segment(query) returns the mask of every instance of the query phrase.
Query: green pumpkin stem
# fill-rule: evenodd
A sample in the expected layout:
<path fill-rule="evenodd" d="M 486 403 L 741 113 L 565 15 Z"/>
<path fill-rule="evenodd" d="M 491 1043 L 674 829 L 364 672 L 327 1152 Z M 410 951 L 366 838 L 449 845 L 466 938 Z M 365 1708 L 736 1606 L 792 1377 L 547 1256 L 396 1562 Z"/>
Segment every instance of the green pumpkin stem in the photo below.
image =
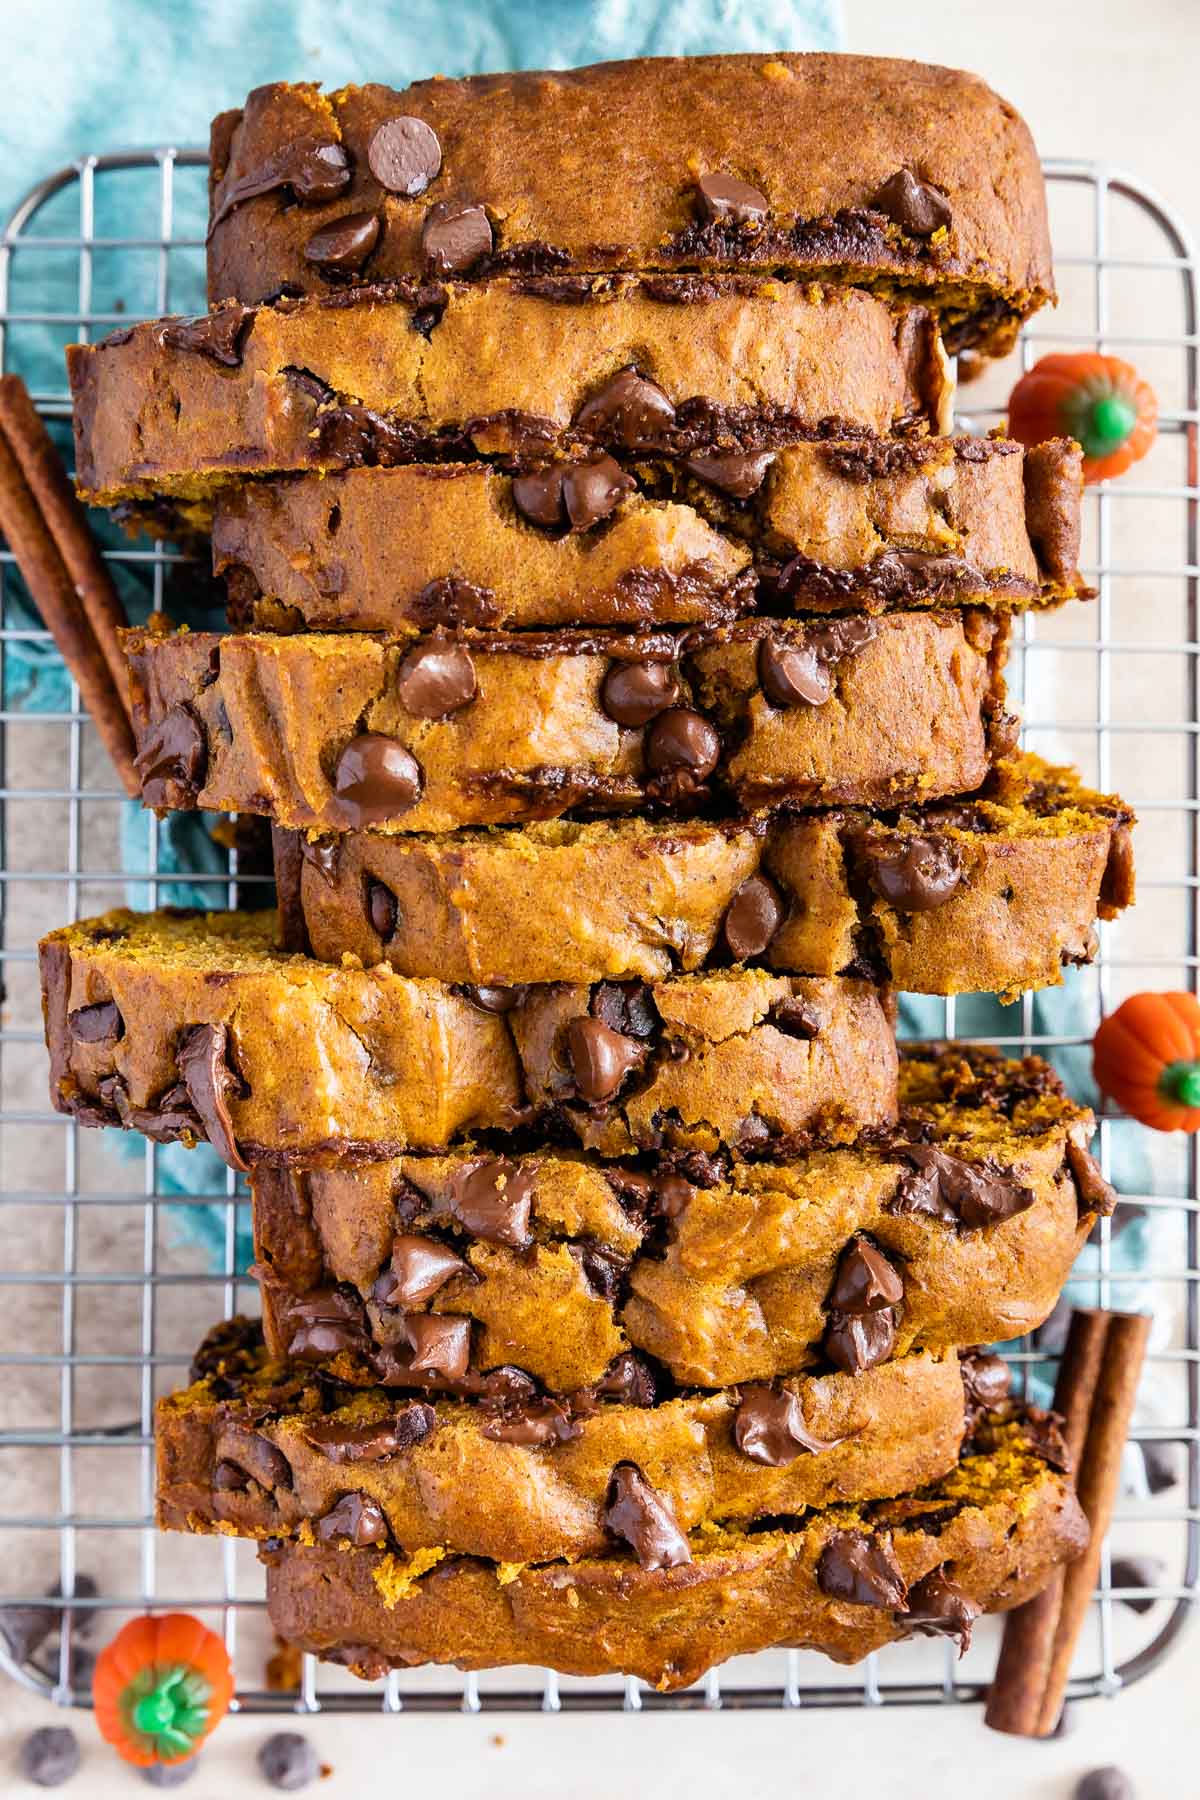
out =
<path fill-rule="evenodd" d="M 1067 407 L 1069 431 L 1079 440 L 1087 457 L 1100 459 L 1110 454 L 1125 444 L 1137 424 L 1137 410 L 1131 399 L 1119 390 L 1111 389 L 1098 393 L 1084 390 Z"/>
<path fill-rule="evenodd" d="M 187 1752 L 204 1731 L 207 1720 L 207 1706 L 199 1704 L 193 1672 L 180 1664 L 163 1673 L 151 1688 L 136 1699 L 129 1714 L 134 1730 L 154 1740 L 160 1749 L 174 1757 Z"/>
<path fill-rule="evenodd" d="M 1158 1088 L 1165 1097 L 1186 1108 L 1200 1108 L 1200 1060 L 1181 1060 L 1166 1065 L 1159 1079 Z"/>

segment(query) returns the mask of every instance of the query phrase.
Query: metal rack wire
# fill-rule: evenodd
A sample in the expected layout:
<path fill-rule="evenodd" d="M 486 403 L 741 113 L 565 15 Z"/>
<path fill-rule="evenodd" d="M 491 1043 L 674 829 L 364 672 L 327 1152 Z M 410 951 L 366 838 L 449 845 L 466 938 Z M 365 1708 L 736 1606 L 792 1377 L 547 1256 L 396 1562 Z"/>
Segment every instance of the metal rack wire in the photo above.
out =
<path fill-rule="evenodd" d="M 249 1547 L 223 1540 L 160 1537 L 153 1528 L 153 1404 L 158 1391 L 183 1379 L 190 1351 L 215 1314 L 253 1309 L 254 1286 L 238 1269 L 247 1206 L 230 1173 L 181 1203 L 165 1154 L 150 1142 L 131 1153 L 47 1110 L 33 947 L 42 930 L 118 902 L 131 881 L 153 906 L 179 881 L 202 885 L 214 905 L 233 903 L 237 854 L 219 872 L 165 868 L 160 825 L 147 817 L 138 851 L 135 814 L 114 786 L 72 684 L 61 703 L 50 692 L 49 637 L 25 609 L 11 557 L 0 548 L 0 948 L 8 1003 L 0 1043 L 0 1113 L 6 1142 L 0 1287 L 8 1328 L 0 1338 L 0 1540 L 7 1550 L 0 1606 L 0 1669 L 61 1704 L 89 1703 L 87 1625 L 99 1610 L 112 1631 L 126 1613 L 170 1603 L 220 1620 L 238 1671 L 240 1709 L 269 1711 L 668 1709 L 958 1702 L 978 1699 L 994 1658 L 994 1636 L 956 1666 L 949 1646 L 907 1644 L 846 1672 L 797 1651 L 736 1660 L 680 1696 L 658 1696 L 633 1681 L 570 1681 L 536 1670 L 457 1678 L 445 1670 L 415 1671 L 367 1688 L 304 1657 L 297 1689 L 269 1683 L 260 1577 Z M 1185 229 L 1140 183 L 1091 162 L 1047 163 L 1063 302 L 1058 315 L 1025 333 L 1019 353 L 1026 366 L 1046 343 L 1109 349 L 1138 359 L 1163 399 L 1159 449 L 1130 479 L 1091 491 L 1086 551 L 1098 601 L 1021 624 L 1009 679 L 1030 710 L 1026 741 L 1083 763 L 1098 785 L 1120 785 L 1140 811 L 1141 909 L 1103 932 L 1099 961 L 1058 996 L 983 1015 L 972 1001 L 936 1003 L 946 1036 L 979 1036 L 1071 1060 L 1106 1008 L 1137 986 L 1196 987 L 1200 960 L 1200 712 L 1198 706 L 1200 543 L 1200 349 L 1196 258 Z M 1174 1482 L 1155 1495 L 1133 1469 L 1135 1495 L 1117 1518 L 1112 1541 L 1161 1551 L 1162 1579 L 1117 1588 L 1106 1554 L 1093 1634 L 1081 1649 L 1071 1695 L 1110 1694 L 1154 1667 L 1176 1640 L 1200 1588 L 1200 1169 L 1192 1140 L 1156 1145 L 1153 1167 L 1123 1190 L 1129 1217 L 1140 1213 L 1149 1256 L 1129 1267 L 1114 1226 L 1104 1223 L 1080 1291 L 1101 1304 L 1152 1306 L 1158 1320 L 1136 1440 L 1175 1457 Z M 0 368 L 23 374 L 55 430 L 69 418 L 60 347 L 146 315 L 203 309 L 204 152 L 167 149 L 84 158 L 31 190 L 0 237 Z M 37 1604 L 57 1579 L 62 1629 L 22 1662 L 4 1648 L 6 1608 Z M 114 541 L 111 557 L 160 606 L 177 553 Z M 991 424 L 1014 371 L 1004 366 L 965 394 L 972 429 Z M 1049 1345 L 1024 1341 L 1006 1349 L 1026 1380 L 1047 1368 Z M 1101 1120 L 1101 1161 L 1129 1161 L 1121 1120 Z M 207 1247 L 180 1224 L 184 1214 L 210 1225 Z M 96 1593 L 76 1590 L 82 1572 L 96 1578 Z"/>

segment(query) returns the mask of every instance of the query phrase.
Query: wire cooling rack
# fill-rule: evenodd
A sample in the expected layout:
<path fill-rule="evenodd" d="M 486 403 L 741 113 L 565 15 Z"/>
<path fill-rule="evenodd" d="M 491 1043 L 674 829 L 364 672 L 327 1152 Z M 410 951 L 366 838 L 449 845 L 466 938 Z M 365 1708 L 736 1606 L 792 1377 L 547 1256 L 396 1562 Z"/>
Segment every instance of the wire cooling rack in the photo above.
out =
<path fill-rule="evenodd" d="M 256 1711 L 759 1707 L 976 1701 L 994 1663 L 997 1626 L 985 1624 L 962 1664 L 946 1646 L 913 1642 L 843 1672 L 810 1653 L 782 1652 L 731 1661 L 695 1689 L 665 1698 L 632 1681 L 570 1681 L 533 1669 L 459 1678 L 445 1670 L 411 1671 L 369 1688 L 315 1662 L 273 1669 L 259 1570 L 250 1545 L 156 1533 L 153 1526 L 153 1401 L 184 1378 L 190 1352 L 216 1316 L 255 1308 L 255 1287 L 244 1275 L 247 1203 L 225 1171 L 180 1205 L 180 1153 L 111 1133 L 85 1132 L 47 1108 L 34 944 L 43 930 L 131 898 L 142 906 L 177 897 L 181 881 L 223 906 L 245 880 L 235 855 L 190 871 L 167 866 L 163 827 L 125 801 L 4 550 L 0 550 L 0 782 L 5 1019 L 0 1039 L 0 1083 L 6 1170 L 0 1204 L 0 1545 L 0 1666 L 24 1685 L 68 1705 L 89 1703 L 91 1625 L 107 1638 L 130 1612 L 169 1605 L 195 1611 L 223 1630 L 238 1672 L 238 1707 Z M 1104 1010 L 1138 987 L 1196 987 L 1198 963 L 1198 365 L 1196 260 L 1184 227 L 1141 184 L 1092 162 L 1047 163 L 1062 305 L 1025 334 L 1017 355 L 1025 367 L 1047 345 L 1111 350 L 1137 361 L 1163 402 L 1160 442 L 1130 478 L 1089 491 L 1084 552 L 1098 600 L 1021 622 L 1009 679 L 1026 708 L 1026 742 L 1123 791 L 1139 810 L 1140 907 L 1102 933 L 1098 963 L 1072 973 L 1065 989 L 1002 1009 L 989 1000 L 911 1003 L 909 1029 L 992 1040 L 1053 1055 L 1079 1092 L 1087 1085 L 1085 1045 Z M 1200 1188 L 1193 1140 L 1153 1140 L 1110 1113 L 1100 1124 L 1100 1156 L 1124 1192 L 1124 1205 L 1085 1253 L 1074 1299 L 1154 1310 L 1155 1333 L 1125 1486 L 1071 1695 L 1111 1694 L 1154 1667 L 1177 1639 L 1197 1590 L 1200 1561 Z M 70 442 L 61 348 L 142 316 L 203 310 L 204 154 L 199 150 L 166 149 L 83 159 L 32 189 L 0 238 L 0 368 L 23 374 L 64 449 Z M 112 537 L 116 576 L 144 606 L 161 604 L 179 570 L 177 554 Z M 967 427 L 983 430 L 998 417 L 1017 367 L 1006 363 L 962 391 Z M 10 1607 L 34 1605 L 57 1582 L 61 1625 L 36 1647 L 14 1643 Z M 1054 1324 L 1038 1339 L 1006 1347 L 1027 1389 L 1053 1376 Z M 1112 1561 L 1135 1553 L 1152 1561 L 1129 1570 Z"/>

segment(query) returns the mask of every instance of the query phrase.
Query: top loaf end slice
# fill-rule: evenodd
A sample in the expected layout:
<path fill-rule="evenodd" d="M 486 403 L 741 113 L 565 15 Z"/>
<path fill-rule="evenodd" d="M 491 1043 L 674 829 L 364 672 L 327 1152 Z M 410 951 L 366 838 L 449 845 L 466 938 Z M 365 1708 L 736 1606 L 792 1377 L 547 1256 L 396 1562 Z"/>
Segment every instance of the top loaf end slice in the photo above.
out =
<path fill-rule="evenodd" d="M 537 71 L 421 81 L 402 91 L 376 83 L 323 94 L 315 84 L 274 84 L 253 90 L 243 108 L 219 115 L 211 133 L 209 300 L 262 301 L 403 277 L 622 271 L 744 271 L 838 278 L 931 303 L 940 314 L 947 348 L 1008 349 L 1022 320 L 1054 296 L 1043 181 L 1031 135 L 1014 109 L 974 75 L 908 61 L 821 54 L 758 54 L 618 61 L 570 71 Z"/>

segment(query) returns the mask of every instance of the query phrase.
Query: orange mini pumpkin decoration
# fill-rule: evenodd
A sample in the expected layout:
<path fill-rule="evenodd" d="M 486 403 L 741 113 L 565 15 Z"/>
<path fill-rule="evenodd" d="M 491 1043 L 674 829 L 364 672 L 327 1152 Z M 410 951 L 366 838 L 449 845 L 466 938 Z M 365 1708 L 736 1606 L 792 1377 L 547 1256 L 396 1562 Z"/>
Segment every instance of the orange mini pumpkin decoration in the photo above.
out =
<path fill-rule="evenodd" d="M 1158 405 L 1154 392 L 1129 363 L 1094 351 L 1043 356 L 1016 384 L 1009 399 L 1008 426 L 1010 435 L 1029 449 L 1050 438 L 1070 436 L 1082 444 L 1084 481 L 1091 483 L 1118 476 L 1146 454 L 1156 438 Z"/>
<path fill-rule="evenodd" d="M 1093 1072 L 1099 1088 L 1135 1119 L 1154 1130 L 1196 1132 L 1200 1127 L 1200 1001 L 1189 992 L 1134 994 L 1102 1022 L 1093 1042 Z"/>
<path fill-rule="evenodd" d="M 233 1679 L 229 1657 L 222 1639 L 189 1614 L 175 1613 L 156 1617 L 147 1615 L 132 1619 L 98 1655 L 93 1678 L 93 1700 L 96 1719 L 101 1733 L 126 1761 L 141 1767 L 189 1759 L 226 1714 L 233 1694 Z"/>

